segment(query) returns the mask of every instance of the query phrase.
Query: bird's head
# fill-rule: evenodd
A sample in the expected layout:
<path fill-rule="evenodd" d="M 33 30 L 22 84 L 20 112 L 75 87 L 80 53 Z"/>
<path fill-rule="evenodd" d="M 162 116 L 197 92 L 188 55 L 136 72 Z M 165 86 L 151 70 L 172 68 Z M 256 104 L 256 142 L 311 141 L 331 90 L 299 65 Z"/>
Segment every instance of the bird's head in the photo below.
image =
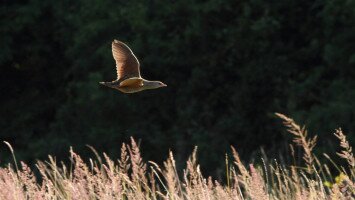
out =
<path fill-rule="evenodd" d="M 167 85 L 160 81 L 157 81 L 157 86 L 158 88 L 162 87 L 166 87 Z"/>
<path fill-rule="evenodd" d="M 166 87 L 167 85 L 160 81 L 148 81 L 144 83 L 144 87 L 146 87 L 148 89 L 154 89 L 162 87 Z"/>

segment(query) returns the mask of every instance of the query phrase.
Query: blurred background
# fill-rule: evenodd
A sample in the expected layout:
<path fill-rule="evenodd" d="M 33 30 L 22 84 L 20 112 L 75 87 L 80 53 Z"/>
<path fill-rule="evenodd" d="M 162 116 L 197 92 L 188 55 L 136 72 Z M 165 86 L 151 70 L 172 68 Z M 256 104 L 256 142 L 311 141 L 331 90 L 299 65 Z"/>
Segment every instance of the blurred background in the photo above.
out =
<path fill-rule="evenodd" d="M 291 137 L 285 131 L 280 120 L 274 116 L 274 112 L 281 112 L 306 125 L 311 135 L 319 135 L 318 149 L 334 152 L 338 142 L 332 134 L 335 128 L 342 127 L 354 146 L 355 112 L 355 0 L 297 0 L 277 1 L 255 0 L 172 0 L 168 1 L 146 0 L 68 0 L 54 1 L 32 0 L 1 0 L 0 21 L 1 25 L 0 72 L 0 139 L 11 143 L 18 159 L 33 162 L 37 159 L 45 159 L 49 153 L 59 160 L 68 159 L 70 146 L 84 157 L 95 157 L 86 144 L 92 145 L 100 152 L 106 152 L 115 159 L 119 156 L 121 142 L 129 142 L 130 135 L 139 141 L 144 159 L 160 162 L 167 158 L 169 148 L 175 153 L 177 161 L 182 168 L 196 144 L 199 148 L 199 160 L 206 174 L 213 174 L 224 169 L 224 155 L 231 145 L 235 146 L 246 162 L 256 157 L 261 147 L 274 158 L 282 151 L 286 151 Z M 99 85 L 99 81 L 115 80 L 115 65 L 111 51 L 112 39 L 119 39 L 130 46 L 140 61 L 142 76 L 150 80 L 160 80 L 167 84 L 165 88 L 127 95 Z M 6 164 L 11 156 L 4 143 L 0 148 L 0 164 Z"/>

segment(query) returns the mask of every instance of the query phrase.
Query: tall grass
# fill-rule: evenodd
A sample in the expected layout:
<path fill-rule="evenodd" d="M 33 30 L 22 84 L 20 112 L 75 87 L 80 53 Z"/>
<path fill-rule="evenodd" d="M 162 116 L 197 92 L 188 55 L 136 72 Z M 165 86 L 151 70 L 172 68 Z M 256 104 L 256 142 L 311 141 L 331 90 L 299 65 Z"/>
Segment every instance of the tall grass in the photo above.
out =
<path fill-rule="evenodd" d="M 242 162 L 236 149 L 231 146 L 233 161 L 229 161 L 226 155 L 226 183 L 222 183 L 210 177 L 204 177 L 196 158 L 197 154 L 197 146 L 186 163 L 186 169 L 181 172 L 177 170 L 173 153 L 169 152 L 167 160 L 160 166 L 154 162 L 143 163 L 140 150 L 132 137 L 130 144 L 123 143 L 121 149 L 121 156 L 118 161 L 114 161 L 105 154 L 101 156 L 90 146 L 98 157 L 85 163 L 81 157 L 72 150 L 70 150 L 71 165 L 67 166 L 50 156 L 47 162 L 38 161 L 36 166 L 40 174 L 38 181 L 30 168 L 23 161 L 18 165 L 14 156 L 14 165 L 9 164 L 5 167 L 0 169 L 0 199 L 10 200 L 35 199 L 166 199 L 176 200 L 185 199 L 191 200 L 196 199 L 234 199 L 238 200 L 249 199 L 263 200 L 268 199 L 355 199 L 354 177 L 355 173 L 355 159 L 350 145 L 341 129 L 337 129 L 334 135 L 338 138 L 342 149 L 338 154 L 342 158 L 348 163 L 344 166 L 336 165 L 328 155 L 324 155 L 338 170 L 333 175 L 328 165 L 320 162 L 313 152 L 317 140 L 316 136 L 310 137 L 305 128 L 298 125 L 290 118 L 278 113 L 276 115 L 282 119 L 289 132 L 294 136 L 293 142 L 301 148 L 303 152 L 304 165 L 300 166 L 280 164 L 276 161 L 263 160 L 264 165 L 246 164 Z M 13 154 L 11 145 L 6 143 L 10 148 Z"/>

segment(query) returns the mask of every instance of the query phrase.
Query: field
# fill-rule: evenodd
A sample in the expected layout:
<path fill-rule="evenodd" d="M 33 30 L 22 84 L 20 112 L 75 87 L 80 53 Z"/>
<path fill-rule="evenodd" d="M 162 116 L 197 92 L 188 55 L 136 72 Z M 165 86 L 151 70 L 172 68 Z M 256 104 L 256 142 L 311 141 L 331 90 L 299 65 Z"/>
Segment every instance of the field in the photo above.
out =
<path fill-rule="evenodd" d="M 246 199 L 354 199 L 355 165 L 353 150 L 355 142 L 355 0 L 294 1 L 242 0 L 175 0 L 171 1 L 145 0 L 79 0 L 75 1 L 3 0 L 0 11 L 0 149 L 0 200 L 65 199 Z M 111 81 L 125 88 L 106 87 Z M 123 94 L 121 90 L 128 92 L 143 90 L 133 94 Z"/>
<path fill-rule="evenodd" d="M 294 136 L 293 144 L 302 148 L 304 165 L 300 166 L 291 165 L 289 166 L 278 164 L 278 161 L 271 159 L 262 159 L 263 165 L 246 164 L 242 162 L 236 149 L 231 146 L 233 160 L 229 160 L 226 155 L 226 181 L 220 182 L 211 177 L 204 177 L 197 162 L 197 146 L 187 162 L 186 169 L 181 172 L 176 167 L 173 152 L 169 153 L 168 158 L 161 167 L 153 161 L 146 163 L 142 162 L 141 152 L 136 142 L 132 137 L 130 144 L 123 143 L 121 149 L 121 157 L 117 162 L 108 157 L 105 153 L 101 156 L 91 147 L 97 157 L 86 164 L 79 155 L 70 150 L 70 158 L 72 162 L 69 166 L 57 161 L 50 155 L 47 162 L 38 161 L 36 165 L 40 175 L 36 177 L 31 169 L 23 162 L 17 163 L 14 152 L 10 144 L 6 142 L 14 157 L 14 164 L 9 164 L 5 167 L 0 169 L 0 199 L 14 199 L 18 200 L 27 199 L 241 199 L 311 199 L 354 199 L 355 195 L 355 162 L 351 147 L 341 129 L 337 129 L 334 135 L 339 140 L 342 151 L 336 154 L 346 160 L 347 166 L 338 166 L 328 155 L 324 154 L 325 158 L 334 166 L 329 166 L 320 162 L 318 158 L 313 152 L 317 140 L 317 136 L 309 137 L 306 129 L 296 124 L 292 119 L 280 114 L 275 114 L 281 118 L 289 133 Z M 336 168 L 335 172 L 329 169 Z"/>

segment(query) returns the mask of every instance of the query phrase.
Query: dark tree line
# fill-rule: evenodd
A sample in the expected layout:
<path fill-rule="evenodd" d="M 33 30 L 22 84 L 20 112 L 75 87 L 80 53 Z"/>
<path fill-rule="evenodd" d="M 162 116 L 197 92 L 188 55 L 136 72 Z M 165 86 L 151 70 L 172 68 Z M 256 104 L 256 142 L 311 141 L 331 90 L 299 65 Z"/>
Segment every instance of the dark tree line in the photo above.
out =
<path fill-rule="evenodd" d="M 89 144 L 114 156 L 119 154 L 119 145 L 131 136 L 140 139 L 144 158 L 162 161 L 169 148 L 177 154 L 177 159 L 182 164 L 195 145 L 199 145 L 201 162 L 210 170 L 223 165 L 224 154 L 232 144 L 247 158 L 261 146 L 274 153 L 283 148 L 287 136 L 273 113 L 282 112 L 307 125 L 311 133 L 320 135 L 326 139 L 319 142 L 320 148 L 328 146 L 335 128 L 342 126 L 353 142 L 355 106 L 355 0 L 349 0 L 307 0 L 269 1 L 257 0 L 225 1 L 215 0 L 203 1 L 179 0 L 175 1 L 137 0 L 123 1 L 81 0 L 75 1 L 3 0 L 0 12 L 1 34 L 0 67 L 0 139 L 12 143 L 20 159 L 33 160 L 53 153 L 59 160 L 68 156 L 69 145 L 84 155 L 93 156 L 84 144 Z M 149 79 L 160 79 L 169 86 L 163 89 L 127 95 L 100 86 L 97 82 L 116 78 L 110 44 L 113 39 L 122 40 L 130 46 L 140 60 L 143 75 Z M 1 154 L 4 159 L 9 155 L 3 149 Z"/>

